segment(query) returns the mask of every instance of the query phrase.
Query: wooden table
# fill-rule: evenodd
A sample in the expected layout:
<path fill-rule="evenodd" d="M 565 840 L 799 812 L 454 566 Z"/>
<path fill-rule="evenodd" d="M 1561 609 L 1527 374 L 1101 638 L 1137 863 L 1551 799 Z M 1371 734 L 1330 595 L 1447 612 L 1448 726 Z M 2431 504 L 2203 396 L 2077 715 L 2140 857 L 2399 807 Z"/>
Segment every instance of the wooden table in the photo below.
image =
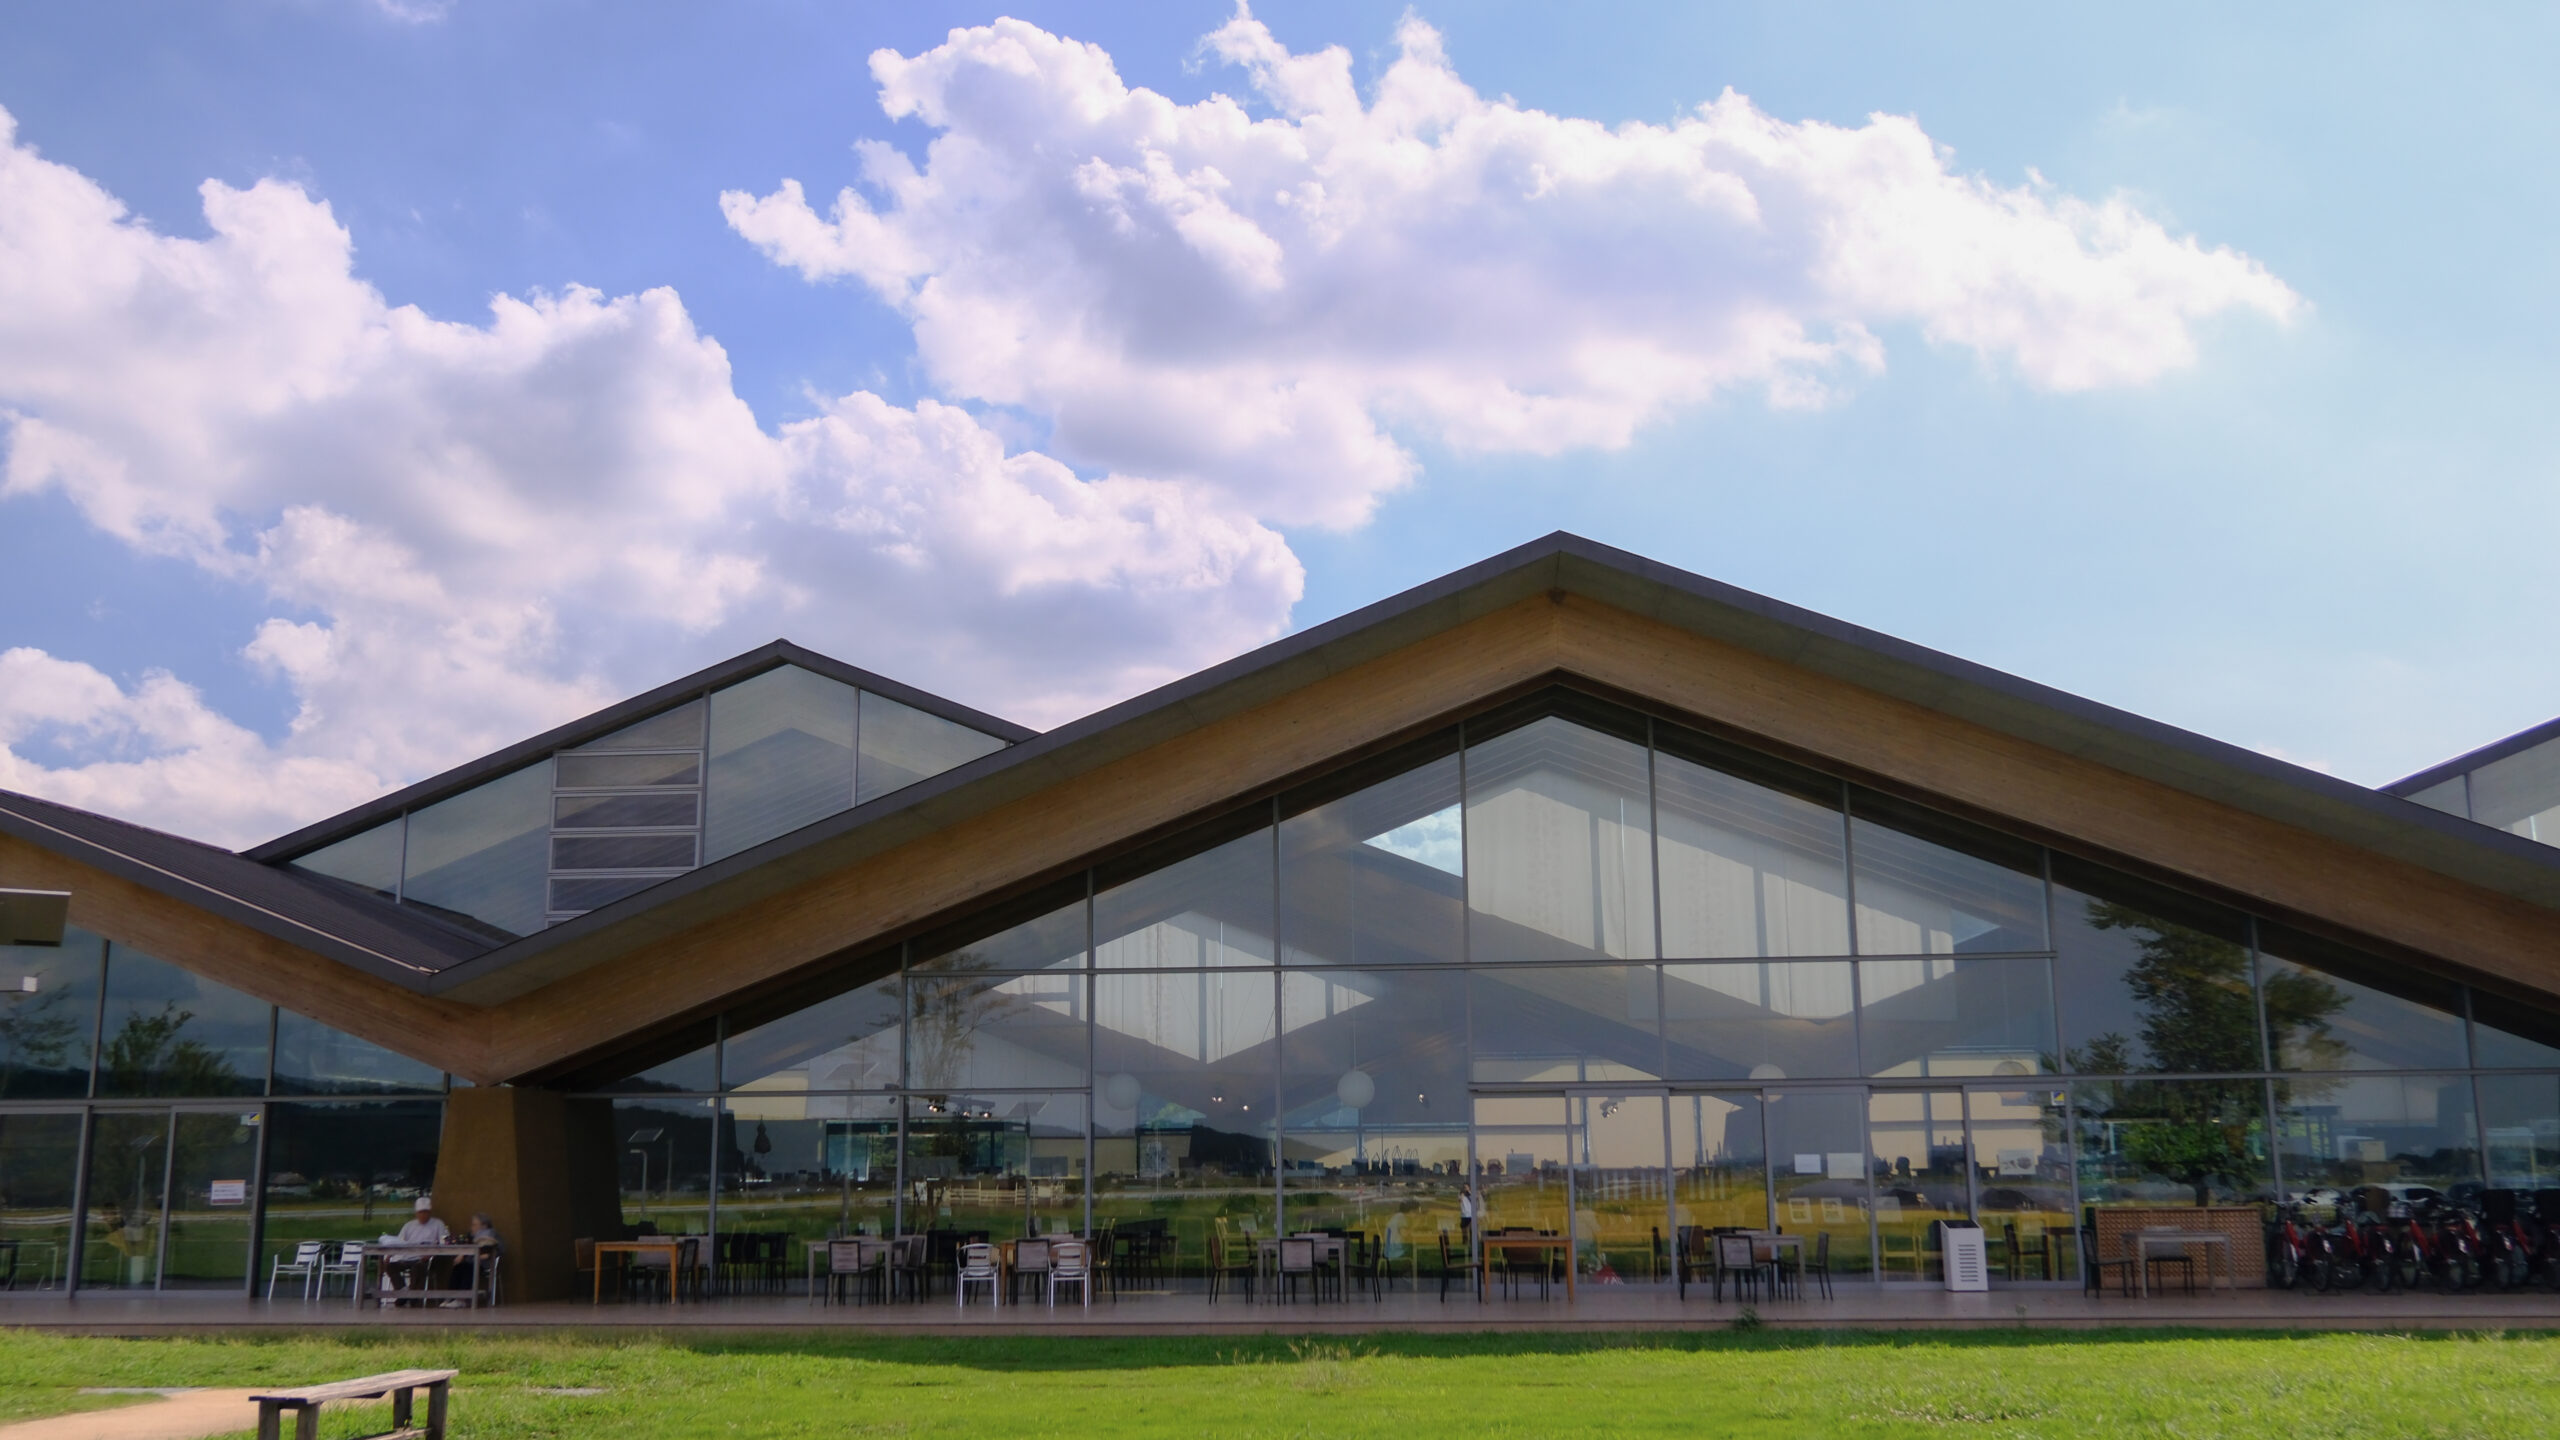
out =
<path fill-rule="evenodd" d="M 1570 1242 L 1566 1237 L 1553 1235 L 1527 1235 L 1486 1233 L 1480 1242 L 1487 1254 L 1497 1250 L 1505 1251 L 1506 1267 L 1510 1264 L 1510 1253 L 1523 1250 L 1533 1252 L 1543 1263 L 1550 1252 L 1566 1251 L 1565 1280 L 1568 1301 L 1575 1299 L 1575 1265 L 1571 1262 Z"/>
<path fill-rule="evenodd" d="M 686 1237 L 667 1236 L 596 1242 L 593 1247 L 596 1264 L 594 1303 L 600 1303 L 603 1277 L 606 1268 L 605 1257 L 609 1254 L 631 1257 L 663 1251 L 666 1255 L 670 1281 L 669 1292 L 671 1302 L 680 1295 L 683 1279 L 681 1272 L 682 1252 Z"/>
<path fill-rule="evenodd" d="M 368 1296 L 419 1300 L 432 1303 L 458 1299 L 475 1308 L 481 1303 L 481 1287 L 486 1277 L 486 1266 L 479 1263 L 485 1248 L 476 1244 L 452 1243 L 437 1245 L 403 1244 L 370 1244 L 364 1248 L 350 1302 L 359 1307 Z M 432 1286 L 437 1260 L 474 1261 L 473 1284 L 468 1288 Z M 422 1262 L 420 1289 L 395 1289 L 388 1285 L 392 1265 L 407 1261 Z M 369 1291 L 365 1281 L 369 1269 L 376 1282 Z"/>
<path fill-rule="evenodd" d="M 2214 1231 L 2144 1230 L 2135 1235 L 2139 1295 L 2147 1299 L 2150 1262 L 2156 1252 L 2171 1252 L 2183 1259 L 2189 1246 L 2207 1247 L 2208 1293 L 2212 1287 L 2214 1273 L 2212 1251 L 2219 1248 L 2222 1256 L 2222 1273 L 2230 1288 L 2236 1292 L 2237 1280 L 2230 1237 Z"/>

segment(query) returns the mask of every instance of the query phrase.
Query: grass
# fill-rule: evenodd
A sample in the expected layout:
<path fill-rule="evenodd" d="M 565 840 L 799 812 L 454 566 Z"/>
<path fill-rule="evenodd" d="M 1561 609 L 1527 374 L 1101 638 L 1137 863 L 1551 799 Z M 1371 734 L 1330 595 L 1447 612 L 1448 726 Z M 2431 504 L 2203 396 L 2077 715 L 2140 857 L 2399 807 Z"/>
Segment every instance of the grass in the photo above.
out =
<path fill-rule="evenodd" d="M 2560 1336 L 2537 1334 L 2379 1335 L 2153 1332 L 1811 1333 L 1762 1331 L 1639 1335 L 1391 1335 L 1345 1339 L 767 1338 L 551 1334 L 532 1337 L 394 1334 L 130 1340 L 15 1333 L 0 1349 L 0 1416 L 85 1385 L 295 1385 L 412 1365 L 459 1368 L 455 1433 L 470 1440 L 608 1434 L 620 1440 L 723 1436 L 1412 1436 L 2055 1437 L 2480 1437 L 2546 1435 L 2560 1415 Z M 323 1433 L 352 1436 L 380 1415 L 340 1414 Z"/>

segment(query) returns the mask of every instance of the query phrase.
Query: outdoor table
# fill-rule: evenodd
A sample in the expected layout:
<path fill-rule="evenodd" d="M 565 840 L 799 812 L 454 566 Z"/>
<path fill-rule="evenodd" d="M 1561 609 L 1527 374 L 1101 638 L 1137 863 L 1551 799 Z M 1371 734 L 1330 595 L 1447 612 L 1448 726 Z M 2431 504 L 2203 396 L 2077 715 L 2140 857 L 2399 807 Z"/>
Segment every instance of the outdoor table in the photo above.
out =
<path fill-rule="evenodd" d="M 1506 1265 L 1510 1263 L 1511 1253 L 1527 1249 L 1543 1261 L 1550 1252 L 1569 1251 L 1570 1241 L 1564 1236 L 1485 1233 L 1480 1242 L 1488 1253 L 1497 1250 L 1505 1252 Z M 1570 1254 L 1564 1270 L 1568 1302 L 1576 1298 L 1575 1265 L 1570 1263 Z"/>
<path fill-rule="evenodd" d="M 594 1296 L 591 1303 L 600 1303 L 603 1277 L 606 1269 L 606 1256 L 610 1254 L 628 1257 L 662 1251 L 667 1255 L 670 1301 L 679 1296 L 683 1279 L 681 1272 L 683 1243 L 686 1237 L 662 1236 L 628 1240 L 598 1241 L 593 1246 L 596 1263 Z"/>
<path fill-rule="evenodd" d="M 1315 1234 L 1290 1236 L 1285 1238 L 1310 1240 L 1314 1243 L 1316 1260 L 1319 1265 L 1330 1262 L 1340 1271 L 1344 1265 L 1346 1242 L 1342 1237 Z M 1266 1276 L 1276 1282 L 1278 1274 L 1278 1250 L 1280 1239 L 1276 1237 L 1259 1240 L 1257 1247 L 1257 1284 Z M 1320 1286 L 1316 1296 L 1321 1299 Z"/>
<path fill-rule="evenodd" d="M 2237 1284 L 2230 1237 L 2219 1232 L 2175 1230 L 2145 1230 L 2136 1233 L 2137 1287 L 2142 1297 L 2147 1299 L 2149 1263 L 2155 1252 L 2173 1252 L 2183 1257 L 2188 1246 L 2207 1246 L 2208 1293 L 2212 1287 L 2214 1273 L 2212 1251 L 2217 1248 L 2221 1251 L 2223 1279 L 2236 1294 Z"/>
<path fill-rule="evenodd" d="M 481 1303 L 481 1286 L 487 1271 L 479 1262 L 485 1247 L 470 1243 L 435 1244 L 368 1244 L 364 1250 L 350 1303 L 360 1307 L 366 1297 L 412 1299 L 433 1303 L 458 1299 L 475 1308 Z M 432 1284 L 437 1260 L 474 1260 L 473 1283 L 468 1287 L 437 1287 Z M 422 1261 L 420 1289 L 399 1289 L 388 1286 L 393 1267 L 403 1261 Z M 365 1277 L 371 1275 L 375 1283 L 369 1288 Z"/>

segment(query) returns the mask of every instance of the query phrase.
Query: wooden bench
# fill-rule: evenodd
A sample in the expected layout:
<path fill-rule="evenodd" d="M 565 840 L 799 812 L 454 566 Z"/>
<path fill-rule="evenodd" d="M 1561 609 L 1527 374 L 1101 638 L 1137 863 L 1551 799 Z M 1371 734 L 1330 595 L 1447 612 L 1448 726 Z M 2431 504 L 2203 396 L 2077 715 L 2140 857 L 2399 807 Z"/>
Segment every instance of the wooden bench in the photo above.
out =
<path fill-rule="evenodd" d="M 281 1440 L 282 1415 L 287 1409 L 296 1412 L 295 1440 L 317 1440 L 320 1406 L 329 1402 L 376 1399 L 389 1395 L 392 1401 L 392 1428 L 368 1440 L 445 1440 L 449 1386 L 459 1371 L 414 1369 L 392 1372 L 316 1386 L 251 1395 L 259 1407 L 258 1440 Z M 413 1392 L 421 1387 L 429 1391 L 425 1426 L 412 1425 Z"/>

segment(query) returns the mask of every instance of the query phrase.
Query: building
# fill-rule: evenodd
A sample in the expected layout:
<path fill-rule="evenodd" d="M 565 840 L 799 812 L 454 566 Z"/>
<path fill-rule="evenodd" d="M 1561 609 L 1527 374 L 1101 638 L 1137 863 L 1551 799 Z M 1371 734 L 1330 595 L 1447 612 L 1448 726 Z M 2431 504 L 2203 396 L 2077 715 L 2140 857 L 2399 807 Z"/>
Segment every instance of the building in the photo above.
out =
<path fill-rule="evenodd" d="M 1471 1184 L 1487 1223 L 1533 1222 L 1569 1235 L 1584 1276 L 1644 1281 L 1675 1226 L 1774 1222 L 1825 1246 L 1834 1274 L 1892 1285 L 1935 1277 L 1938 1218 L 1980 1219 L 2004 1283 L 2076 1283 L 2082 1216 L 2387 1186 L 2404 1193 L 2560 1186 L 2560 849 L 2498 827 L 2529 810 L 2478 808 L 2505 750 L 2456 762 L 2455 812 L 2437 771 L 2373 792 L 1567 536 L 1553 536 L 1043 735 L 785 645 L 769 646 L 241 855 L 26 797 L 0 794 L 0 887 L 70 895 L 64 941 L 0 958 L 0 1251 L 19 1288 L 260 1287 L 271 1255 L 301 1238 L 370 1238 L 431 1183 L 446 1214 L 488 1210 L 512 1239 L 519 1296 L 566 1293 L 575 1239 L 633 1226 L 816 1236 L 840 1230 L 1160 1228 L 1171 1269 L 1196 1270 L 1218 1236 L 1357 1224 L 1427 1284 Z"/>

